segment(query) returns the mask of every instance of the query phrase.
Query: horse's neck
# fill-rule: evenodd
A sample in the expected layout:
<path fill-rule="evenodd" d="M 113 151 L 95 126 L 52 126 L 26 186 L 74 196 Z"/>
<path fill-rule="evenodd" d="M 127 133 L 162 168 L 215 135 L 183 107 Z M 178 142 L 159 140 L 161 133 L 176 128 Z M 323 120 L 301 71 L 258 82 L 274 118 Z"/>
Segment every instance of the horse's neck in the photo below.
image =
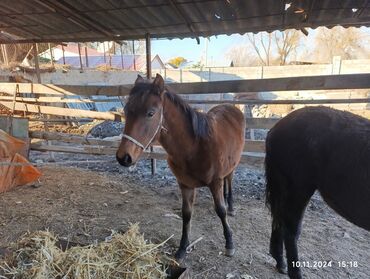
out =
<path fill-rule="evenodd" d="M 169 100 L 165 99 L 164 106 L 164 119 L 163 123 L 164 129 L 162 129 L 161 135 L 159 140 L 161 144 L 166 151 L 170 156 L 174 156 L 178 157 L 191 155 L 191 154 L 197 148 L 194 148 L 194 138 L 188 127 L 188 118 L 180 108 L 179 108 Z"/>

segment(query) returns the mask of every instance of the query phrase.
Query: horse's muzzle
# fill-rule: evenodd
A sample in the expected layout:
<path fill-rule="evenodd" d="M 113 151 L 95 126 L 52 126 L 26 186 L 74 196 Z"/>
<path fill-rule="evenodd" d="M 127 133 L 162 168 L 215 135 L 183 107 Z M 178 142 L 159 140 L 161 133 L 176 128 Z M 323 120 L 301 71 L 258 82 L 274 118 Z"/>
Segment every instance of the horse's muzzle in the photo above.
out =
<path fill-rule="evenodd" d="M 116 157 L 116 158 L 120 165 L 125 166 L 123 167 L 128 167 L 132 165 L 132 159 L 130 155 L 129 154 L 125 154 L 121 159 L 117 154 Z"/>

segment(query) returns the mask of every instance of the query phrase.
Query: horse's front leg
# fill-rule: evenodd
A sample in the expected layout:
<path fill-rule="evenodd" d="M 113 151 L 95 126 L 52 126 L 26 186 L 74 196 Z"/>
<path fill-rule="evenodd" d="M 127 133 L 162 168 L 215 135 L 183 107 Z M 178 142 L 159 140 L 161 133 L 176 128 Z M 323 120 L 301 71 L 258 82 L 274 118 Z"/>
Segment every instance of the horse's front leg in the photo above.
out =
<path fill-rule="evenodd" d="M 225 255 L 228 256 L 233 256 L 235 252 L 234 246 L 232 238 L 232 231 L 228 223 L 227 218 L 225 202 L 223 195 L 223 181 L 222 179 L 218 179 L 210 184 L 209 187 L 213 196 L 215 208 L 215 210 L 217 214 L 221 220 L 223 227 L 226 243 L 225 247 L 226 247 Z"/>
<path fill-rule="evenodd" d="M 193 188 L 188 188 L 186 185 L 180 184 L 180 188 L 182 193 L 182 216 L 183 222 L 182 235 L 180 243 L 180 246 L 175 255 L 175 256 L 177 260 L 181 260 L 185 257 L 186 253 L 186 249 L 189 244 L 189 237 L 191 221 L 191 217 L 193 209 L 193 206 L 195 198 L 195 189 Z"/>

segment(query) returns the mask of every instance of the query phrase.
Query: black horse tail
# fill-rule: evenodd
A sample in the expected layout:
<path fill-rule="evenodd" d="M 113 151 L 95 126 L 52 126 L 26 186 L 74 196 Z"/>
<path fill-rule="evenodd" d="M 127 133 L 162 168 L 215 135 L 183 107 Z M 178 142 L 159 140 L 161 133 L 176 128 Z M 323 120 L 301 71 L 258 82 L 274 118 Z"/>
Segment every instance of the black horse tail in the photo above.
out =
<path fill-rule="evenodd" d="M 272 218 L 272 224 L 273 228 L 281 228 L 282 224 L 283 209 L 287 192 L 287 180 L 284 176 L 279 169 L 279 165 L 274 162 L 270 142 L 271 140 L 268 134 L 266 141 L 265 173 L 266 179 L 266 190 L 265 195 L 266 199 L 265 201 L 266 205 L 270 210 Z"/>

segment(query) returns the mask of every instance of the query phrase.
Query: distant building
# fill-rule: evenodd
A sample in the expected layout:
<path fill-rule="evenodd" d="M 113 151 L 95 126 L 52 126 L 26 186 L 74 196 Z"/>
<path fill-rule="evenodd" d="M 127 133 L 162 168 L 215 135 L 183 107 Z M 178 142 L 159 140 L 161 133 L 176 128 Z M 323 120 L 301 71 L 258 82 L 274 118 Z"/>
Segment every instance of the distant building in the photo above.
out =
<path fill-rule="evenodd" d="M 74 43 L 72 43 L 65 46 L 64 47 L 64 56 L 67 57 L 79 57 L 78 45 Z M 52 50 L 54 61 L 57 61 L 63 58 L 63 49 L 62 45 L 58 45 L 54 47 L 53 46 Z M 92 48 L 81 46 L 81 55 L 85 57 L 85 49 L 86 49 L 88 56 L 100 56 L 104 54 Z M 48 48 L 47 50 L 39 54 L 39 57 L 45 58 L 46 59 L 51 60 L 50 50 Z"/>
<path fill-rule="evenodd" d="M 88 68 L 95 68 L 101 65 L 109 65 L 115 68 L 127 70 L 131 70 L 144 71 L 146 68 L 146 59 L 145 55 L 110 55 L 106 54 L 105 56 L 100 53 L 98 54 L 100 55 L 88 56 Z M 65 63 L 71 66 L 76 68 L 80 67 L 80 60 L 78 56 L 65 57 Z M 164 69 L 165 65 L 164 64 L 158 55 L 155 55 L 152 60 L 152 69 Z M 83 67 L 87 67 L 86 56 L 82 54 L 82 61 Z M 63 57 L 56 61 L 59 64 L 63 64 Z"/>

